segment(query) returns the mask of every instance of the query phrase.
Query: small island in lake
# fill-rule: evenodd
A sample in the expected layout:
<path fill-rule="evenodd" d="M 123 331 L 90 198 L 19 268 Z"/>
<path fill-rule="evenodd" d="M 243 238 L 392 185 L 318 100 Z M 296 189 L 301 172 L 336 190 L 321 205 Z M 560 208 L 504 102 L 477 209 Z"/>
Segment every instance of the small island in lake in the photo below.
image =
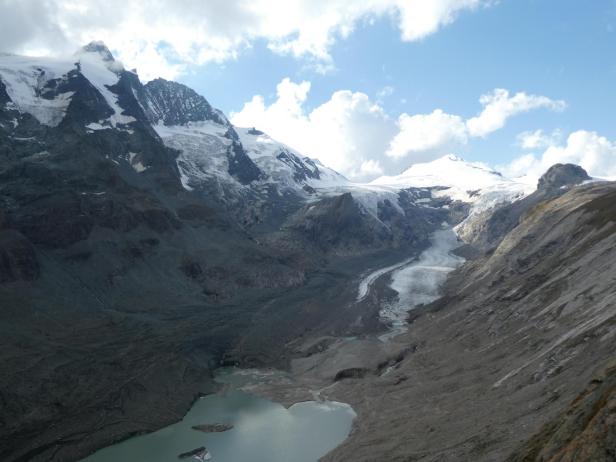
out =
<path fill-rule="evenodd" d="M 185 459 L 193 457 L 194 458 L 198 460 L 205 460 L 206 456 L 209 454 L 206 448 L 202 446 L 191 451 L 190 451 L 183 453 L 178 456 L 179 459 Z"/>
<path fill-rule="evenodd" d="M 192 429 L 207 433 L 215 433 L 228 431 L 234 428 L 233 425 L 227 424 L 222 424 L 216 423 L 218 424 L 204 424 L 192 426 Z"/>

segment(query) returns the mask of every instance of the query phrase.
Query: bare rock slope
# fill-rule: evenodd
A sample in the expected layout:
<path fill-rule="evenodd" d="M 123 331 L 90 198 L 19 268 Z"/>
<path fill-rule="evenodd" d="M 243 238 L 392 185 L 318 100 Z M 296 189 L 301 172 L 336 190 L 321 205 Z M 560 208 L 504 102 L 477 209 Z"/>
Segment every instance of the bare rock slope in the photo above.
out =
<path fill-rule="evenodd" d="M 358 412 L 355 430 L 347 442 L 323 459 L 327 461 L 491 461 L 508 459 L 517 461 L 614 460 L 613 445 L 614 394 L 612 362 L 616 352 L 616 290 L 613 263 L 616 257 L 616 185 L 607 183 L 574 187 L 559 197 L 542 201 L 522 215 L 520 223 L 509 232 L 491 254 L 465 264 L 450 277 L 442 299 L 419 310 L 409 332 L 399 340 L 412 346 L 411 352 L 389 373 L 344 380 L 333 393 L 336 398 L 351 403 Z M 593 379 L 598 371 L 607 367 L 604 373 Z"/>

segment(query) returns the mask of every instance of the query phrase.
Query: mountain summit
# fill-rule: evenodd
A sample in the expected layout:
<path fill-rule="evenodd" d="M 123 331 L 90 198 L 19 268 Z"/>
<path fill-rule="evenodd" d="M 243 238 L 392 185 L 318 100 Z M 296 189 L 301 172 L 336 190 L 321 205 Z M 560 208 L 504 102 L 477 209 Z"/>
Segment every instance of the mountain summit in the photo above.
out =
<path fill-rule="evenodd" d="M 82 47 L 78 52 L 77 55 L 85 53 L 95 53 L 101 56 L 102 60 L 106 62 L 112 62 L 116 60 L 104 42 L 100 41 L 93 41 Z"/>

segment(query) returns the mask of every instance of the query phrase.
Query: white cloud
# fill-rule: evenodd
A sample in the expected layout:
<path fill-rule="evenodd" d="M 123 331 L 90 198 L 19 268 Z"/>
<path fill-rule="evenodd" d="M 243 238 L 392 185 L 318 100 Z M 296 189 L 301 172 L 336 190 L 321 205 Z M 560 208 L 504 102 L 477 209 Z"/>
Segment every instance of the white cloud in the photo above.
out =
<path fill-rule="evenodd" d="M 569 135 L 564 145 L 555 144 L 550 146 L 539 157 L 532 154 L 526 154 L 519 157 L 506 166 L 502 167 L 502 172 L 509 176 L 515 176 L 528 175 L 532 177 L 540 177 L 548 168 L 557 163 L 572 163 L 582 166 L 592 177 L 616 179 L 616 142 L 609 140 L 593 131 L 578 130 Z"/>
<path fill-rule="evenodd" d="M 477 8 L 482 5 L 487 5 L 489 2 L 478 0 L 440 0 L 436 1 L 414 0 L 397 2 L 400 16 L 399 21 L 403 39 L 409 41 L 421 39 L 432 33 L 445 25 L 452 23 L 460 11 L 467 9 L 471 10 Z"/>
<path fill-rule="evenodd" d="M 562 134 L 560 130 L 555 130 L 550 134 L 545 133 L 542 129 L 532 131 L 526 131 L 517 135 L 517 143 L 523 150 L 529 150 L 545 148 L 549 146 L 557 144 L 562 138 Z"/>
<path fill-rule="evenodd" d="M 467 142 L 467 133 L 465 123 L 461 117 L 444 113 L 441 109 L 437 109 L 430 114 L 409 115 L 405 113 L 400 116 L 398 120 L 399 133 L 393 138 L 386 155 L 396 158 L 401 158 L 413 153 L 432 151 L 447 151 Z"/>
<path fill-rule="evenodd" d="M 523 92 L 517 93 L 512 97 L 507 89 L 496 89 L 491 93 L 480 96 L 480 102 L 484 107 L 482 111 L 479 115 L 468 120 L 467 125 L 469 135 L 475 137 L 483 137 L 503 127 L 506 123 L 507 119 L 518 114 L 541 108 L 546 108 L 555 111 L 563 111 L 566 107 L 565 101 L 556 101 L 544 96 L 533 95 L 529 95 Z"/>
<path fill-rule="evenodd" d="M 359 170 L 361 175 L 371 177 L 383 175 L 384 171 L 381 166 L 379 161 L 371 160 L 367 160 L 362 163 Z"/>
<path fill-rule="evenodd" d="M 400 158 L 421 153 L 425 154 L 431 152 L 437 155 L 442 155 L 458 147 L 466 144 L 470 138 L 484 137 L 497 130 L 502 128 L 510 117 L 535 109 L 544 108 L 559 111 L 564 109 L 566 105 L 564 101 L 555 101 L 545 96 L 531 95 L 520 92 L 511 97 L 508 90 L 502 89 L 497 89 L 492 92 L 481 96 L 479 100 L 483 107 L 480 114 L 465 121 L 461 116 L 448 114 L 440 109 L 435 110 L 430 114 L 422 114 L 414 115 L 402 114 L 398 120 L 399 132 L 392 141 L 387 152 L 389 157 Z M 542 133 L 525 134 L 525 142 L 530 143 L 538 143 L 541 136 L 547 141 L 546 135 Z"/>
<path fill-rule="evenodd" d="M 385 168 L 379 160 L 396 131 L 395 123 L 378 104 L 372 102 L 366 94 L 344 90 L 335 92 L 328 101 L 310 111 L 305 110 L 305 103 L 310 87 L 310 82 L 295 83 L 286 78 L 278 84 L 276 100 L 271 105 L 266 104 L 263 97 L 259 95 L 253 97 L 239 112 L 231 113 L 230 118 L 235 125 L 247 127 L 255 126 L 274 138 L 296 149 L 305 155 L 317 158 L 325 164 L 349 176 L 359 180 L 373 177 L 382 173 Z"/>
<path fill-rule="evenodd" d="M 397 119 L 388 115 L 379 103 L 373 101 L 364 93 L 345 90 L 335 92 L 328 101 L 310 111 L 305 108 L 311 86 L 310 82 L 296 83 L 285 77 L 277 86 L 276 99 L 268 105 L 262 95 L 256 95 L 237 112 L 231 113 L 230 118 L 235 125 L 246 127 L 255 127 L 306 155 L 317 158 L 325 164 L 356 180 L 369 180 L 381 174 L 394 174 L 407 167 L 410 162 L 429 161 L 458 149 L 475 136 L 468 128 L 468 123 L 461 116 L 449 114 L 439 108 L 428 114 L 401 114 Z M 545 97 L 519 93 L 512 98 L 516 101 L 525 100 L 552 101 Z M 485 108 L 478 118 L 486 112 Z"/>
<path fill-rule="evenodd" d="M 161 75 L 170 79 L 182 71 L 184 65 L 234 59 L 257 40 L 264 39 L 273 52 L 307 58 L 322 69 L 332 68 L 330 49 L 337 40 L 347 38 L 360 22 L 386 16 L 396 19 L 402 40 L 409 41 L 422 39 L 455 20 L 459 13 L 493 3 L 489 0 L 367 0 L 359 1 L 337 0 L 235 0 L 147 0 L 137 1 L 109 0 L 102 2 L 95 0 L 3 0 L 0 4 L 0 41 L 5 51 L 44 54 L 65 53 L 92 40 L 104 40 L 129 67 L 136 67 L 145 80 Z"/>

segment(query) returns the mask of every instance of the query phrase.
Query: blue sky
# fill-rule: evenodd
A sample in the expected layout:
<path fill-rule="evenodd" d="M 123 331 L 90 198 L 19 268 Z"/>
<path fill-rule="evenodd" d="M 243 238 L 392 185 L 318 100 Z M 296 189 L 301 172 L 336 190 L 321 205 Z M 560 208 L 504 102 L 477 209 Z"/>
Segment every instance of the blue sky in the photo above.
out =
<path fill-rule="evenodd" d="M 309 0 L 230 0 L 222 2 L 195 0 L 143 0 L 139 2 L 80 0 L 78 8 L 63 0 L 8 0 L 0 5 L 0 42 L 6 51 L 34 55 L 64 55 L 90 40 L 103 40 L 128 68 L 136 68 L 143 82 L 160 76 L 187 84 L 229 115 L 237 125 L 254 125 L 304 154 L 316 158 L 360 182 L 398 173 L 413 163 L 427 161 L 451 153 L 498 167 L 511 176 L 540 173 L 555 162 L 576 162 L 595 175 L 616 176 L 616 127 L 612 108 L 616 107 L 616 0 Z"/>
<path fill-rule="evenodd" d="M 380 99 L 388 114 L 425 113 L 441 107 L 446 112 L 470 117 L 480 111 L 479 96 L 495 88 L 505 88 L 565 100 L 568 108 L 562 112 L 538 110 L 511 119 L 504 128 L 457 150 L 466 158 L 496 165 L 507 163 L 521 153 L 515 136 L 522 131 L 542 129 L 549 132 L 559 128 L 564 134 L 579 129 L 596 131 L 611 139 L 616 138 L 616 122 L 613 110 L 616 106 L 616 1 L 596 0 L 581 3 L 575 0 L 502 0 L 498 5 L 472 12 L 465 12 L 452 24 L 418 42 L 403 42 L 391 18 L 382 18 L 373 24 L 363 24 L 347 39 L 338 41 L 331 50 L 336 69 L 326 74 L 318 73 L 304 60 L 272 53 L 264 40 L 255 43 L 251 49 L 243 51 L 238 59 L 221 64 L 214 63 L 193 68 L 178 80 L 194 88 L 227 113 L 238 110 L 255 94 L 264 94 L 267 103 L 275 100 L 275 86 L 284 76 L 296 81 L 309 80 L 312 84 L 306 107 L 312 108 L 328 100 L 334 91 L 342 89 L 363 92 L 376 100 L 382 88 L 393 87 L 393 93 Z"/>

